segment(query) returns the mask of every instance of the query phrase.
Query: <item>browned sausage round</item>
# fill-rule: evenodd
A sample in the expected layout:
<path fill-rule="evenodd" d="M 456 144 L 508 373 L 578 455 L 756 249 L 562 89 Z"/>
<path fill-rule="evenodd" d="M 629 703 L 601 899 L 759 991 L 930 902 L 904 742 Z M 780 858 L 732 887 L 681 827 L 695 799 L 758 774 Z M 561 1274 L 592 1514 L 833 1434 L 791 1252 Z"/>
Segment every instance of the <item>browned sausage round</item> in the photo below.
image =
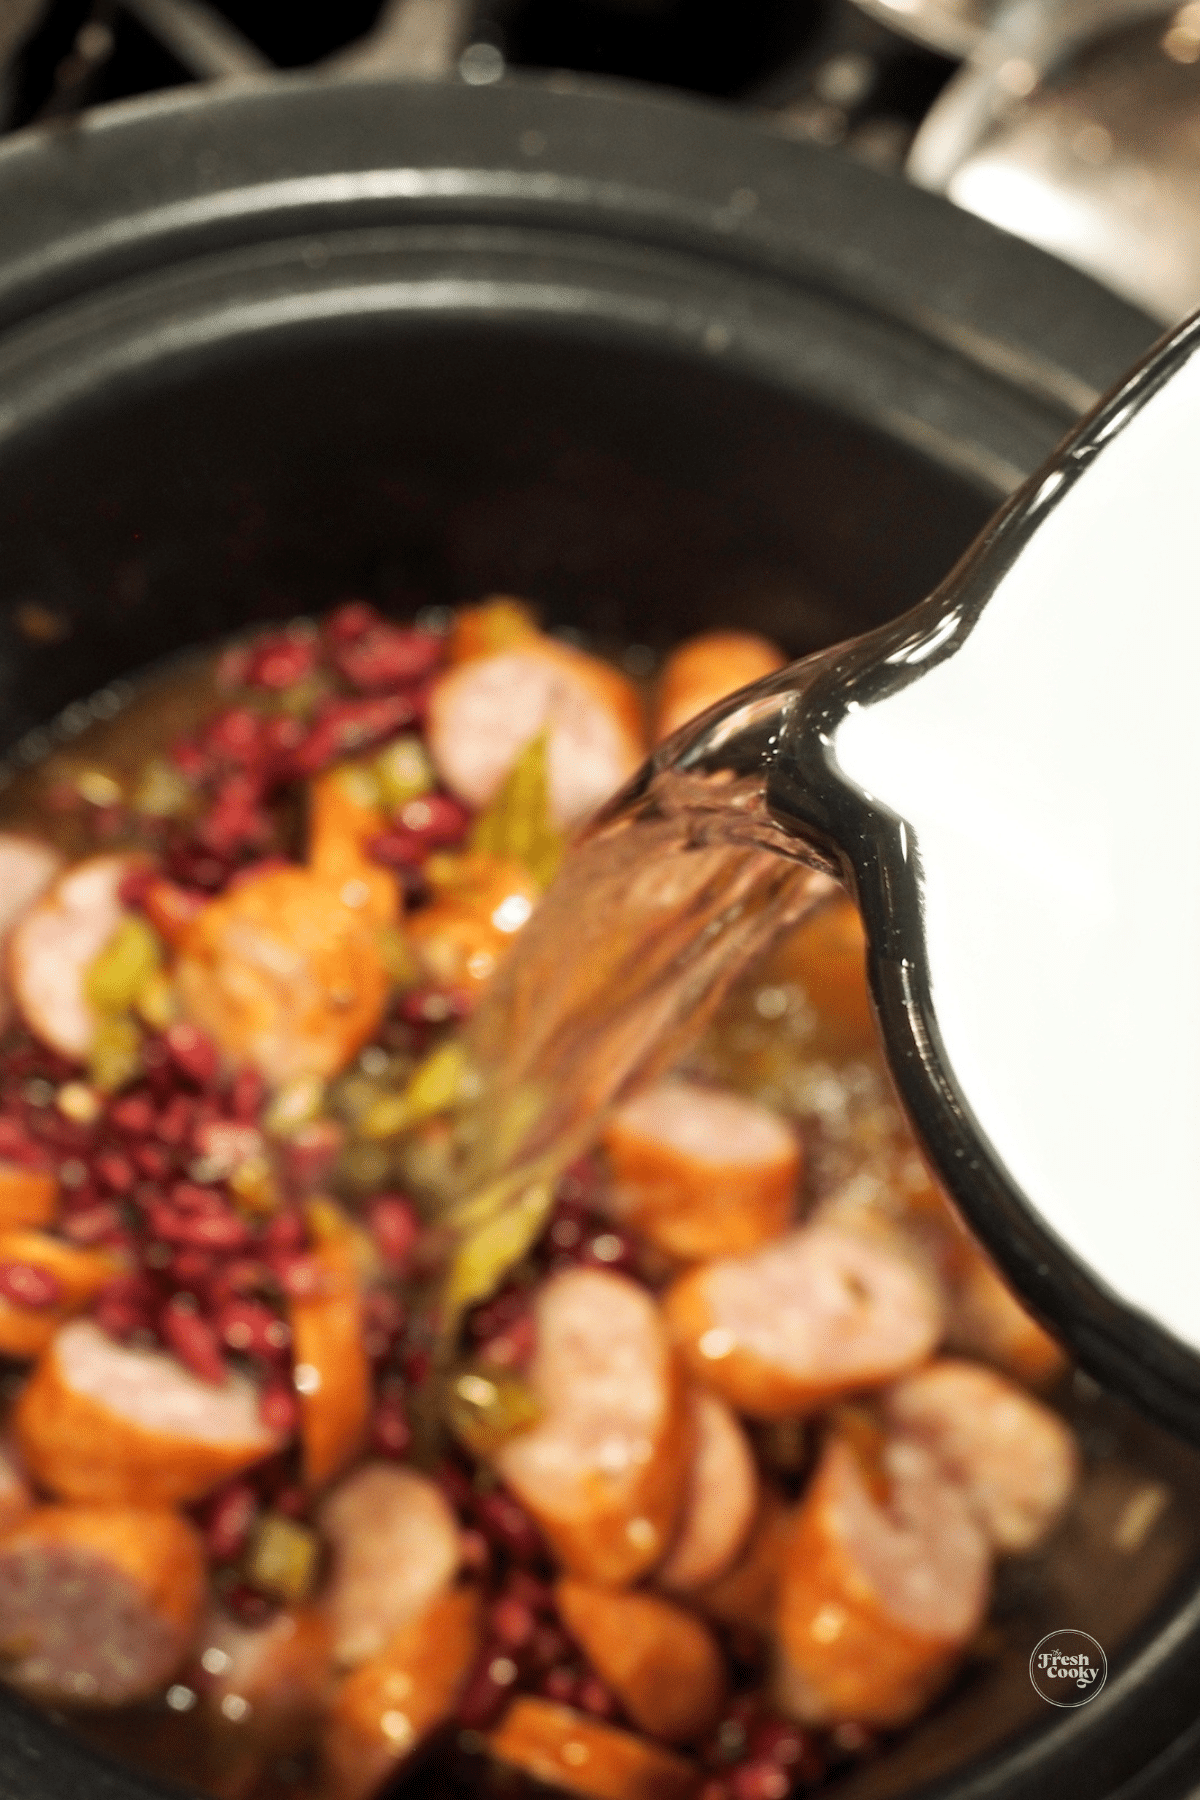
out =
<path fill-rule="evenodd" d="M 599 1588 L 567 1578 L 558 1583 L 555 1591 L 560 1618 L 599 1676 L 613 1692 L 634 1724 L 665 1742 L 682 1745 L 698 1741 L 717 1726 L 728 1688 L 722 1656 L 710 1629 L 685 1609 L 651 1594 Z"/>
<path fill-rule="evenodd" d="M 658 686 L 655 737 L 658 743 L 694 717 L 738 689 L 782 667 L 787 660 L 782 651 L 772 642 L 753 634 L 729 631 L 704 634 L 687 640 L 672 652 L 664 665 Z"/>
<path fill-rule="evenodd" d="M 53 849 L 35 839 L 12 833 L 0 832 L 0 959 L 3 955 L 5 942 L 12 928 L 56 876 L 62 866 L 62 857 Z M 0 1028 L 7 1024 L 11 1008 L 6 984 L 0 981 Z"/>
<path fill-rule="evenodd" d="M 301 1751 L 315 1739 L 332 1680 L 328 1620 L 318 1608 L 285 1606 L 263 1625 L 241 1625 L 220 1608 L 212 1607 L 196 1638 L 194 1679 L 202 1697 L 201 1721 L 204 1740 L 191 1778 L 224 1800 L 244 1800 L 253 1793 L 269 1760 Z"/>
<path fill-rule="evenodd" d="M 442 779 L 455 794 L 473 808 L 483 807 L 494 797 L 525 746 L 543 732 L 548 733 L 548 762 L 551 809 L 556 823 L 566 830 L 590 814 L 633 774 L 644 757 L 641 706 L 632 684 L 610 665 L 550 638 L 540 638 L 503 652 L 463 662 L 438 678 L 432 691 L 428 719 L 429 748 Z"/>
<path fill-rule="evenodd" d="M 691 1395 L 696 1441 L 682 1516 L 669 1553 L 654 1575 L 658 1585 L 670 1591 L 688 1592 L 714 1580 L 735 1562 L 748 1537 L 759 1506 L 759 1481 L 754 1456 L 744 1430 L 730 1408 L 715 1396 L 696 1388 Z"/>
<path fill-rule="evenodd" d="M 670 1255 L 687 1260 L 739 1254 L 781 1235 L 792 1215 L 801 1167 L 799 1139 L 781 1116 L 749 1098 L 675 1077 L 658 1083 L 616 1111 L 602 1137 L 613 1180 L 605 1201 L 606 1210 Z"/>
<path fill-rule="evenodd" d="M 20 1453 L 36 1481 L 54 1494 L 77 1501 L 155 1505 L 194 1500 L 224 1479 L 280 1449 L 281 1439 L 259 1419 L 257 1390 L 243 1375 L 231 1373 L 223 1387 L 199 1379 L 164 1351 L 119 1346 L 88 1320 L 78 1320 L 61 1329 L 20 1396 L 13 1414 L 13 1432 Z"/>
<path fill-rule="evenodd" d="M 866 1466 L 859 1447 L 838 1434 L 828 1443 L 816 1473 L 793 1518 L 785 1547 L 777 1623 L 780 1653 L 775 1695 L 784 1709 L 803 1722 L 818 1723 L 847 1719 L 868 1725 L 897 1726 L 913 1718 L 947 1679 L 959 1654 L 982 1623 L 988 1596 L 990 1558 L 987 1543 L 960 1488 L 943 1478 L 932 1458 L 916 1444 L 883 1439 L 873 1466 Z"/>
<path fill-rule="evenodd" d="M 653 1298 L 637 1284 L 611 1273 L 583 1268 L 562 1271 L 542 1286 L 535 1304 L 537 1348 L 527 1376 L 544 1413 L 540 1421 L 504 1444 L 494 1457 L 499 1472 L 538 1521 L 568 1570 L 584 1579 L 609 1584 L 629 1583 L 659 1560 L 670 1540 L 687 1486 L 692 1424 L 684 1385 Z"/>
<path fill-rule="evenodd" d="M 7 968 L 12 993 L 28 1027 L 52 1048 L 71 1058 L 86 1059 L 97 1023 L 85 995 L 85 975 L 126 915 L 119 894 L 125 876 L 145 859 L 112 853 L 93 857 L 69 867 L 21 917 L 7 936 Z"/>
<path fill-rule="evenodd" d="M 390 1637 L 381 1653 L 358 1666 L 339 1686 L 329 1706 L 322 1743 L 323 1792 L 330 1800 L 367 1800 L 452 1711 L 481 1646 L 480 1598 L 472 1588 L 464 1587 L 442 1592 Z"/>
<path fill-rule="evenodd" d="M 0 1540 L 0 1648 L 6 1680 L 26 1694 L 51 1703 L 115 1706 L 149 1695 L 167 1679 L 184 1657 L 196 1625 L 203 1592 L 203 1550 L 198 1534 L 181 1516 L 166 1510 L 53 1506 L 37 1507 Z"/>
<path fill-rule="evenodd" d="M 550 1787 L 600 1800 L 694 1800 L 700 1776 L 695 1764 L 630 1732 L 602 1724 L 573 1709 L 524 1695 L 514 1702 L 497 1728 L 490 1734 L 489 1749 L 497 1760 L 522 1770 Z"/>
<path fill-rule="evenodd" d="M 681 1277 L 668 1292 L 664 1311 L 691 1371 L 741 1412 L 763 1419 L 785 1417 L 845 1394 L 885 1382 L 924 1361 L 937 1342 L 941 1326 L 939 1297 L 913 1264 L 864 1238 L 823 1225 L 799 1229 L 755 1252 L 702 1265 Z"/>
<path fill-rule="evenodd" d="M 325 1604 L 332 1623 L 334 1662 L 348 1668 L 380 1652 L 392 1634 L 417 1614 L 453 1578 L 461 1558 L 460 1533 L 453 1513 L 438 1487 L 417 1472 L 378 1461 L 360 1467 L 332 1491 L 319 1510 L 318 1522 L 333 1551 L 333 1567 Z"/>
<path fill-rule="evenodd" d="M 1031 1549 L 1047 1535 L 1066 1507 L 1078 1476 L 1078 1457 L 1072 1433 L 1060 1416 L 994 1371 L 966 1361 L 942 1359 L 906 1378 L 883 1396 L 883 1416 L 891 1428 L 926 1445 L 947 1474 L 962 1484 L 995 1549 L 1014 1554 Z"/>

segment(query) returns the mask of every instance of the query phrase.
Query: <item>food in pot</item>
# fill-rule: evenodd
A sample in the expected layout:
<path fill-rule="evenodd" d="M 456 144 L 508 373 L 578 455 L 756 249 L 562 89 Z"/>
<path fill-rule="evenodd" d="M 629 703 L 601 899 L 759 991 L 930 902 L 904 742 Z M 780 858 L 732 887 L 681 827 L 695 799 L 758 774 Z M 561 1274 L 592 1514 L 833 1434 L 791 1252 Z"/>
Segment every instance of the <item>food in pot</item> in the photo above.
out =
<path fill-rule="evenodd" d="M 646 695 L 615 665 L 542 633 L 528 607 L 505 597 L 415 626 L 394 624 L 360 601 L 227 649 L 216 664 L 12 785 L 0 839 L 5 1035 L 0 1043 L 0 1348 L 13 1376 L 0 1469 L 0 1659 L 11 1686 L 76 1716 L 120 1720 L 123 1748 L 228 1799 L 366 1800 L 421 1753 L 467 1754 L 594 1800 L 784 1800 L 919 1716 L 981 1640 L 996 1561 L 1041 1545 L 1071 1504 L 1079 1456 L 1053 1401 L 1029 1393 L 1062 1370 L 1061 1352 L 1009 1295 L 928 1174 L 892 1100 L 871 1034 L 858 923 L 847 901 L 833 901 L 744 980 L 694 1054 L 597 1123 L 595 1148 L 563 1174 L 534 1246 L 495 1264 L 491 1293 L 446 1333 L 430 1303 L 447 1252 L 435 1199 L 446 1179 L 466 1020 L 538 903 L 572 833 L 639 765 L 650 739 L 784 660 L 764 640 L 725 632 L 680 647 Z"/>

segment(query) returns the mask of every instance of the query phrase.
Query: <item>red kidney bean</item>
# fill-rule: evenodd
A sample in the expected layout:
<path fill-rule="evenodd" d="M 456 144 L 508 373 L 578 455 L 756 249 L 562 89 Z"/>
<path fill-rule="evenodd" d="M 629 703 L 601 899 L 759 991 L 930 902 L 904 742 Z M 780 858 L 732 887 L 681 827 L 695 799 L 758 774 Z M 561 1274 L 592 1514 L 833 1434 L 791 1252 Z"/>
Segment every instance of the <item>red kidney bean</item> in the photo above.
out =
<path fill-rule="evenodd" d="M 401 998 L 399 1005 L 400 1017 L 411 1025 L 433 1025 L 464 1019 L 471 1015 L 475 1004 L 474 996 L 461 989 L 441 989 L 426 987 L 412 990 Z"/>
<path fill-rule="evenodd" d="M 273 1495 L 271 1503 L 274 1510 L 294 1519 L 302 1519 L 308 1516 L 310 1508 L 310 1497 L 302 1487 L 294 1484 L 281 1487 Z"/>
<path fill-rule="evenodd" d="M 402 1302 L 394 1295 L 384 1290 L 374 1290 L 365 1297 L 363 1308 L 364 1320 L 363 1338 L 367 1353 L 373 1362 L 383 1361 L 394 1347 L 403 1332 L 406 1322 L 406 1313 Z"/>
<path fill-rule="evenodd" d="M 303 1251 L 294 1251 L 272 1252 L 267 1255 L 267 1263 L 278 1284 L 289 1297 L 296 1299 L 313 1298 L 323 1290 L 325 1275 L 321 1265 L 315 1257 Z"/>
<path fill-rule="evenodd" d="M 202 1379 L 222 1386 L 227 1381 L 227 1372 L 216 1333 L 211 1324 L 181 1299 L 169 1301 L 159 1314 L 158 1328 L 163 1341 L 184 1364 Z"/>
<path fill-rule="evenodd" d="M 167 1179 L 172 1170 L 173 1160 L 170 1154 L 161 1146 L 149 1143 L 143 1143 L 134 1146 L 131 1153 L 137 1171 L 152 1182 L 161 1182 Z"/>
<path fill-rule="evenodd" d="M 524 1569 L 513 1569 L 507 1576 L 504 1586 L 505 1595 L 516 1599 L 536 1613 L 555 1613 L 555 1604 L 553 1591 L 549 1584 Z"/>
<path fill-rule="evenodd" d="M 302 1215 L 295 1208 L 283 1208 L 270 1218 L 262 1232 L 262 1242 L 265 1250 L 280 1251 L 293 1251 L 302 1249 L 307 1241 L 307 1229 Z"/>
<path fill-rule="evenodd" d="M 324 635 L 330 644 L 338 646 L 350 643 L 381 622 L 381 616 L 374 607 L 367 602 L 351 600 L 344 602 L 332 611 L 324 622 Z"/>
<path fill-rule="evenodd" d="M 566 1664 L 550 1669 L 538 1683 L 538 1690 L 543 1696 L 560 1704 L 571 1705 L 575 1702 L 581 1678 L 577 1670 Z"/>
<path fill-rule="evenodd" d="M 530 1516 L 510 1495 L 501 1490 L 474 1498 L 474 1509 L 479 1525 L 490 1539 L 518 1562 L 539 1563 L 545 1558 L 545 1549 L 540 1533 Z"/>
<path fill-rule="evenodd" d="M 181 1146 L 190 1139 L 195 1113 L 195 1102 L 184 1095 L 176 1094 L 168 1102 L 157 1118 L 154 1135 L 162 1142 L 172 1147 Z"/>
<path fill-rule="evenodd" d="M 271 821 L 260 805 L 262 783 L 242 772 L 227 777 L 221 784 L 208 811 L 195 827 L 195 840 L 218 857 L 228 859 L 246 850 L 259 848 L 269 843 L 272 833 Z"/>
<path fill-rule="evenodd" d="M 217 1328 L 221 1339 L 228 1348 L 242 1353 L 260 1356 L 267 1360 L 278 1360 L 287 1356 L 291 1342 L 291 1331 L 286 1321 L 261 1302 L 232 1298 L 221 1306 L 217 1319 Z"/>
<path fill-rule="evenodd" d="M 611 1719 L 615 1717 L 618 1710 L 614 1696 L 600 1679 L 592 1674 L 585 1674 L 580 1681 L 577 1689 L 576 1704 L 584 1711 L 598 1718 Z"/>
<path fill-rule="evenodd" d="M 823 1763 L 812 1735 L 787 1720 L 763 1719 L 749 1732 L 747 1759 L 757 1762 L 773 1762 L 790 1773 L 793 1780 L 817 1781 L 823 1773 Z"/>
<path fill-rule="evenodd" d="M 543 1670 L 558 1665 L 571 1656 L 572 1645 L 563 1632 L 553 1625 L 539 1624 L 525 1654 L 532 1669 Z"/>
<path fill-rule="evenodd" d="M 732 1800 L 731 1790 L 727 1781 L 716 1777 L 711 1777 L 704 1782 L 695 1800 Z"/>
<path fill-rule="evenodd" d="M 396 1272 L 403 1272 L 420 1233 L 420 1222 L 412 1202 L 401 1194 L 384 1194 L 376 1197 L 367 1208 L 367 1219 L 376 1247 L 384 1261 Z"/>
<path fill-rule="evenodd" d="M 164 871 L 171 882 L 186 890 L 198 892 L 205 903 L 224 887 L 232 871 L 231 863 L 214 855 L 180 833 L 171 833 L 168 838 Z"/>
<path fill-rule="evenodd" d="M 520 1370 L 526 1368 L 532 1359 L 537 1343 L 536 1323 L 532 1312 L 525 1312 L 503 1331 L 486 1341 L 481 1353 L 484 1360 L 497 1368 Z"/>
<path fill-rule="evenodd" d="M 49 1271 L 31 1264 L 18 1262 L 2 1262 L 0 1266 L 0 1296 L 12 1303 L 25 1308 L 40 1309 L 56 1305 L 62 1298 L 62 1283 Z"/>
<path fill-rule="evenodd" d="M 537 1621 L 534 1613 L 526 1603 L 513 1595 L 502 1595 L 491 1607 L 488 1617 L 489 1627 L 496 1640 L 510 1650 L 520 1650 L 529 1645 L 537 1628 Z"/>
<path fill-rule="evenodd" d="M 164 1035 L 164 1042 L 171 1061 L 182 1074 L 201 1088 L 207 1087 L 215 1078 L 219 1065 L 219 1057 L 216 1047 L 208 1037 L 192 1024 L 182 1021 L 168 1027 Z"/>
<path fill-rule="evenodd" d="M 291 772 L 301 776 L 314 774 L 338 757 L 351 754 L 379 742 L 413 721 L 417 715 L 417 708 L 411 695 L 398 695 L 371 699 L 333 701 L 323 708 L 309 734 L 293 754 Z"/>
<path fill-rule="evenodd" d="M 114 1151 L 103 1151 L 92 1159 L 92 1171 L 102 1190 L 121 1195 L 130 1192 L 134 1184 L 135 1175 L 134 1168 L 126 1157 Z"/>
<path fill-rule="evenodd" d="M 70 1212 L 62 1221 L 60 1227 L 64 1236 L 77 1245 L 88 1246 L 105 1243 L 122 1234 L 122 1219 L 117 1207 L 109 1203 L 103 1203 Z"/>
<path fill-rule="evenodd" d="M 405 1355 L 403 1365 L 405 1377 L 410 1387 L 419 1388 L 427 1378 L 432 1366 L 432 1358 L 430 1352 L 423 1348 L 414 1348 Z"/>
<path fill-rule="evenodd" d="M 262 1391 L 259 1404 L 259 1412 L 264 1423 L 271 1431 L 284 1435 L 294 1432 L 299 1422 L 299 1403 L 291 1384 L 276 1380 L 269 1383 Z"/>
<path fill-rule="evenodd" d="M 445 640 L 422 630 L 380 622 L 335 645 L 332 660 L 346 681 L 362 691 L 375 693 L 412 684 L 427 677 L 443 658 Z"/>
<path fill-rule="evenodd" d="M 260 715 L 245 707 L 236 707 L 224 711 L 211 721 L 203 735 L 203 749 L 213 756 L 235 763 L 245 763 L 259 750 L 263 724 Z"/>
<path fill-rule="evenodd" d="M 138 909 L 142 909 L 147 891 L 157 878 L 153 868 L 138 867 L 129 871 L 122 877 L 118 889 L 118 896 L 123 906 Z"/>
<path fill-rule="evenodd" d="M 432 792 L 408 801 L 399 808 L 394 818 L 395 828 L 414 834 L 430 848 L 446 848 L 460 843 L 471 821 L 471 814 L 467 808 L 449 795 Z"/>
<path fill-rule="evenodd" d="M 0 1117 L 0 1161 L 12 1162 L 24 1167 L 48 1167 L 49 1160 L 44 1150 L 36 1144 L 22 1125 L 12 1118 Z"/>
<path fill-rule="evenodd" d="M 773 1761 L 764 1760 L 743 1763 L 732 1770 L 726 1779 L 734 1800 L 786 1800 L 792 1784 L 789 1774 Z"/>
<path fill-rule="evenodd" d="M 194 740 L 181 736 L 170 745 L 167 757 L 187 780 L 200 783 L 210 771 L 210 759 Z"/>
<path fill-rule="evenodd" d="M 491 1560 L 490 1548 L 486 1539 L 481 1533 L 472 1529 L 467 1529 L 460 1533 L 460 1554 L 463 1568 L 469 1572 L 485 1577 L 490 1568 Z"/>
<path fill-rule="evenodd" d="M 235 1074 L 229 1090 L 229 1110 L 233 1118 L 240 1123 L 257 1124 L 266 1096 L 266 1083 L 256 1068 L 247 1065 L 239 1068 Z"/>
<path fill-rule="evenodd" d="M 148 1096 L 141 1094 L 131 1094 L 118 1099 L 111 1104 L 108 1110 L 108 1120 L 115 1128 L 131 1137 L 140 1139 L 149 1136 L 155 1126 L 156 1112 Z"/>
<path fill-rule="evenodd" d="M 242 1298 L 268 1286 L 270 1278 L 266 1265 L 249 1257 L 236 1257 L 222 1262 L 214 1274 L 208 1290 L 211 1307 L 219 1309 L 231 1300 Z"/>
<path fill-rule="evenodd" d="M 318 643 L 315 633 L 288 632 L 263 639 L 251 649 L 245 667 L 243 679 L 246 685 L 275 690 L 286 689 L 307 676 L 315 668 L 318 657 Z"/>
<path fill-rule="evenodd" d="M 262 1625 L 278 1610 L 278 1604 L 246 1583 L 239 1582 L 226 1590 L 222 1595 L 223 1604 L 239 1623 L 251 1627 Z"/>
<path fill-rule="evenodd" d="M 446 1460 L 441 1463 L 434 1472 L 434 1478 L 450 1502 L 460 1511 L 470 1511 L 474 1506 L 476 1495 L 469 1475 L 456 1463 Z"/>
<path fill-rule="evenodd" d="M 210 1560 L 217 1563 L 236 1561 L 245 1547 L 258 1507 L 258 1494 L 249 1482 L 238 1480 L 219 1490 L 208 1503 L 203 1522 L 205 1540 Z"/>
<path fill-rule="evenodd" d="M 166 1272 L 170 1279 L 180 1287 L 195 1293 L 206 1288 L 211 1281 L 215 1268 L 213 1256 L 203 1251 L 194 1249 L 184 1249 L 177 1252 L 167 1265 Z"/>
<path fill-rule="evenodd" d="M 372 1417 L 370 1435 L 372 1448 L 380 1455 L 393 1458 L 402 1458 L 412 1445 L 412 1432 L 402 1400 L 398 1396 L 385 1395 L 376 1403 Z"/>

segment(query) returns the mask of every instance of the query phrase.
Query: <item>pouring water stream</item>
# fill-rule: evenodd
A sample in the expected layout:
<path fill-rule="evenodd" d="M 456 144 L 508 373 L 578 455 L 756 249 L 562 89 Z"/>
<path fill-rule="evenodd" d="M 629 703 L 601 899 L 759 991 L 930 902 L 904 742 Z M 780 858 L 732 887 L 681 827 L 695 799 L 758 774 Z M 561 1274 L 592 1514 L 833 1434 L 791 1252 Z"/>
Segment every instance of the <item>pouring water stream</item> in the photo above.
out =
<path fill-rule="evenodd" d="M 1200 722 L 1200 583 L 1193 522 L 1200 490 L 1200 320 L 1178 329 L 1079 426 L 1049 464 L 1009 502 L 937 592 L 902 619 L 748 688 L 670 740 L 586 835 L 496 980 L 468 1040 L 480 1085 L 460 1119 L 462 1199 L 451 1217 L 463 1235 L 452 1300 L 465 1305 L 536 1235 L 558 1171 L 594 1137 L 604 1110 L 678 1057 L 749 960 L 845 880 L 864 910 L 873 990 L 892 1073 L 931 1159 L 973 1226 L 1034 1310 L 1068 1340 L 1085 1368 L 1200 1439 L 1200 1306 L 1194 1297 L 1200 1235 Z"/>

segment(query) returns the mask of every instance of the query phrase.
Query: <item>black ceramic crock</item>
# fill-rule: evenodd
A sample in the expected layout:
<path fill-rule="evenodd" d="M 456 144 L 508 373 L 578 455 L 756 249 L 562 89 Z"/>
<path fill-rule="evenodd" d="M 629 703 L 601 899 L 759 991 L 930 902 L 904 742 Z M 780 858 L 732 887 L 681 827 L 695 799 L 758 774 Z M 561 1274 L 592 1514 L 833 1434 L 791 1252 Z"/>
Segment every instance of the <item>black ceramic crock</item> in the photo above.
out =
<path fill-rule="evenodd" d="M 869 627 L 925 595 L 1008 492 L 1154 336 L 1150 322 L 1072 272 L 928 196 L 718 108 L 554 78 L 482 89 L 275 82 L 117 107 L 0 147 L 0 743 L 19 763 L 88 720 L 118 703 L 129 673 L 253 618 L 281 617 L 361 593 L 395 609 L 517 590 L 593 641 L 651 646 L 717 622 L 757 626 L 799 653 Z M 1165 1523 L 1137 1553 L 1096 1562 L 1085 1522 L 1030 1572 L 1001 1581 L 1002 1647 L 900 1744 L 842 1781 L 846 1800 L 997 1800 L 1020 1796 L 1164 1800 L 1200 1768 L 1191 1738 L 1200 1654 L 1200 1461 L 1080 1383 L 1071 1403 L 1102 1490 L 1115 1469 L 1173 1491 Z M 83 1748 L 69 1731 L 0 1694 L 0 1795 L 5 1800 L 144 1800 L 165 1790 Z M 1056 1712 L 1031 1693 L 1025 1664 L 1041 1629 L 1095 1628 L 1111 1659 L 1107 1688 L 1085 1708 Z M 473 1792 L 479 1781 L 441 1765 L 410 1777 L 413 1793 Z"/>

